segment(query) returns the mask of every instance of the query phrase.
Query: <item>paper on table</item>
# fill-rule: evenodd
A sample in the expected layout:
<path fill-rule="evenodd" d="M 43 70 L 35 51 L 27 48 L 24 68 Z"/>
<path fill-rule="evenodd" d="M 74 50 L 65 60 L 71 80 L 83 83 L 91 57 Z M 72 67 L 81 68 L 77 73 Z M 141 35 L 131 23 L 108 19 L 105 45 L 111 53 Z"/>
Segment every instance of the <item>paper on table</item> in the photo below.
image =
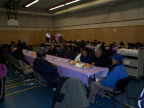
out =
<path fill-rule="evenodd" d="M 67 63 L 68 61 L 69 60 L 64 60 L 63 63 Z"/>
<path fill-rule="evenodd" d="M 57 61 L 61 61 L 63 59 L 57 59 Z"/>

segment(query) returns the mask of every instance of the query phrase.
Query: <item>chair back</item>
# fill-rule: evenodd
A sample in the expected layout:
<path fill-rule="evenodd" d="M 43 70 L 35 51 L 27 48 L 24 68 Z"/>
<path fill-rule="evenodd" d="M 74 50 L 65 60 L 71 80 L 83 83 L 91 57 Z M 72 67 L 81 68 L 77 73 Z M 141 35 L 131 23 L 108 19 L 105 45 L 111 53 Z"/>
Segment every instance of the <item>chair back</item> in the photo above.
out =
<path fill-rule="evenodd" d="M 35 74 L 36 74 L 36 76 L 40 83 L 44 84 L 48 84 L 45 80 L 38 72 L 33 69 Z"/>
<path fill-rule="evenodd" d="M 114 91 L 121 91 L 125 90 L 125 89 L 130 81 L 130 77 L 128 77 L 118 80 L 114 88 Z"/>

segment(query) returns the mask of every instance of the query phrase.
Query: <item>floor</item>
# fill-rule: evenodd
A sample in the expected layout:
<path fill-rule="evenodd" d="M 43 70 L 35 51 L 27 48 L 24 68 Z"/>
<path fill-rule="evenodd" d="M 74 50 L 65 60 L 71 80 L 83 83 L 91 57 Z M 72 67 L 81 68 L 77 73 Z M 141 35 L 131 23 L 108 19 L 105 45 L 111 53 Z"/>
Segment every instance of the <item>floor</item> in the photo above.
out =
<path fill-rule="evenodd" d="M 3 100 L 3 101 L 0 102 L 0 108 L 51 108 L 54 94 L 52 87 L 49 87 L 45 88 L 41 86 L 40 87 L 34 86 L 24 85 L 28 83 L 26 82 L 22 82 L 22 79 L 15 74 L 16 69 L 14 67 L 10 66 L 9 66 L 5 84 L 5 96 Z M 129 96 L 133 98 L 137 98 L 142 90 L 144 86 L 144 81 L 143 79 L 139 81 L 139 82 L 133 79 L 129 84 L 128 87 Z M 104 97 L 105 98 L 98 97 L 98 103 L 104 106 L 104 108 L 113 108 L 113 102 L 111 99 Z M 117 99 L 123 102 L 127 103 L 126 94 L 123 95 L 118 97 L 117 98 Z M 130 105 L 135 108 L 139 107 L 137 105 L 137 100 L 132 100 L 134 99 L 130 100 Z M 115 102 L 116 108 L 126 108 L 119 104 L 119 103 Z M 90 108 L 98 108 L 100 107 L 95 104 L 90 104 Z"/>

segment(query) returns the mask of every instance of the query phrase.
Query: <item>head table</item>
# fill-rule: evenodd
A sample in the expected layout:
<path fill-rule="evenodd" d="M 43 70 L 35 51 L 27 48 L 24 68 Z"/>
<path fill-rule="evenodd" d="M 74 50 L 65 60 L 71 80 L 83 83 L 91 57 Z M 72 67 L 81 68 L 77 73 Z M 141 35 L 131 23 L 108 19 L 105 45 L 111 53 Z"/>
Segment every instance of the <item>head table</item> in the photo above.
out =
<path fill-rule="evenodd" d="M 84 69 L 77 67 L 73 67 L 75 66 L 71 65 L 68 63 L 68 59 L 58 57 L 49 55 L 47 55 L 46 58 L 47 62 L 48 60 L 49 62 L 57 65 L 57 70 L 61 77 L 72 77 L 80 79 L 87 87 L 88 85 L 88 81 L 89 77 L 95 75 L 95 78 L 99 78 L 104 77 L 106 76 L 108 72 L 108 68 L 105 68 L 93 66 L 92 68 L 88 69 Z M 32 51 L 23 50 L 23 54 L 25 55 L 25 59 L 31 64 L 33 64 L 34 61 L 36 57 L 36 55 L 32 55 Z M 67 62 L 65 62 L 63 61 L 67 61 Z M 60 59 L 62 60 L 59 60 Z"/>

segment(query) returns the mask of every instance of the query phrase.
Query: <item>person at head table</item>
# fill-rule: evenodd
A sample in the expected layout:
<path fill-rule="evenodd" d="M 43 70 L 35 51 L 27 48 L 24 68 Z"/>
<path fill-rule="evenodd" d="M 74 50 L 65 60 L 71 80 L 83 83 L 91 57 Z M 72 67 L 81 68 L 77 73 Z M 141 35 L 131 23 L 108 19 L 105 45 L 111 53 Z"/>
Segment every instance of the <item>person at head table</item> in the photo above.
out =
<path fill-rule="evenodd" d="M 44 78 L 47 83 L 54 84 L 56 83 L 58 78 L 59 78 L 59 74 L 58 74 L 56 65 L 54 64 L 52 64 L 45 59 L 46 57 L 46 51 L 43 49 L 39 50 L 37 52 L 37 57 L 34 61 L 33 65 L 33 69 L 37 72 Z"/>
<path fill-rule="evenodd" d="M 105 78 L 100 78 L 97 82 L 95 81 L 92 82 L 90 89 L 89 98 L 89 102 L 94 103 L 95 101 L 95 96 L 98 94 L 102 96 L 103 97 L 105 93 L 104 90 L 109 91 L 111 91 L 112 92 L 118 80 L 128 77 L 128 74 L 123 64 L 123 58 L 120 54 L 116 53 L 115 53 L 112 60 L 112 65 L 109 69 L 109 72 Z"/>
<path fill-rule="evenodd" d="M 57 53 L 57 56 L 60 57 L 65 58 L 66 52 L 65 45 L 64 44 L 60 44 L 60 48 Z"/>
<path fill-rule="evenodd" d="M 92 61 L 92 65 L 94 66 L 103 67 L 108 67 L 110 63 L 110 60 L 107 54 L 104 52 L 103 51 L 100 47 L 96 47 L 95 52 L 95 56 Z"/>
<path fill-rule="evenodd" d="M 48 55 L 52 55 L 55 56 L 57 52 L 57 51 L 54 44 L 52 42 L 51 47 L 47 53 Z"/>
<path fill-rule="evenodd" d="M 92 56 L 88 53 L 88 49 L 87 48 L 83 48 L 82 50 L 82 54 L 80 58 L 81 63 L 82 62 L 91 64 L 92 58 Z"/>

